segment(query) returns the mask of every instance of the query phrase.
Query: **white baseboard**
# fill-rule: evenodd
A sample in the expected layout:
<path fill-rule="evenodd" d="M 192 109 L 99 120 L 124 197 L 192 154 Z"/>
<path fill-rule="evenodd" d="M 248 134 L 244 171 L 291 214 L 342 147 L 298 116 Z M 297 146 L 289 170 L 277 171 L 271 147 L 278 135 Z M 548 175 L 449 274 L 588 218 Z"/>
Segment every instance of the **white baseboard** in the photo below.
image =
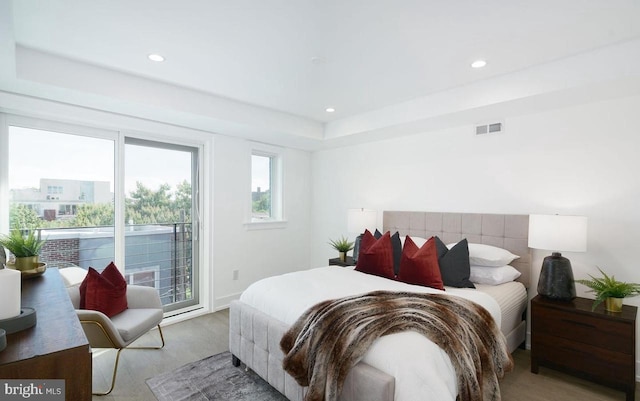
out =
<path fill-rule="evenodd" d="M 164 318 L 161 324 L 162 327 L 181 322 L 207 314 L 212 312 L 208 308 L 199 307 L 189 311 L 170 316 Z"/>
<path fill-rule="evenodd" d="M 191 310 L 166 317 L 162 320 L 161 326 L 166 326 L 184 321 L 210 313 L 226 309 L 228 309 L 231 302 L 232 301 L 240 298 L 241 292 L 215 299 L 215 306 L 213 310 L 200 306 L 196 306 Z"/>
<path fill-rule="evenodd" d="M 231 301 L 239 299 L 242 292 L 238 292 L 238 293 L 231 294 L 223 297 L 217 298 L 215 300 L 214 306 L 214 310 L 217 311 L 229 308 Z"/>

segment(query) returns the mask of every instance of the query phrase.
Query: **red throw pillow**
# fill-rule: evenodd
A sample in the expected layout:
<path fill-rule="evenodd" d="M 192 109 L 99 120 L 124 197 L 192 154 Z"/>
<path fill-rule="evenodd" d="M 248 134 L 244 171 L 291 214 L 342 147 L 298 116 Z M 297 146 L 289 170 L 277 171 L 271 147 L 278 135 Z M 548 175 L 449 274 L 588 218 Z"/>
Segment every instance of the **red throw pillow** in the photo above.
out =
<path fill-rule="evenodd" d="M 432 237 L 420 248 L 417 247 L 411 238 L 407 235 L 404 245 L 400 265 L 400 269 L 397 279 L 405 283 L 431 287 L 437 289 L 444 290 L 444 287 L 440 271 L 438 260 L 438 256 L 435 239 Z"/>
<path fill-rule="evenodd" d="M 122 286 L 126 287 L 127 283 L 125 279 L 117 267 L 114 262 L 110 262 L 110 264 L 102 271 L 101 275 L 115 285 Z"/>
<path fill-rule="evenodd" d="M 87 276 L 80 286 L 80 308 L 99 311 L 110 317 L 114 316 L 128 308 L 126 294 L 127 284 L 124 278 L 112 261 L 104 270 L 101 274 L 91 267 L 89 267 Z"/>
<path fill-rule="evenodd" d="M 393 253 L 390 235 L 388 231 L 377 240 L 367 229 L 361 239 L 360 250 L 355 270 L 391 279 L 395 279 L 394 268 Z"/>

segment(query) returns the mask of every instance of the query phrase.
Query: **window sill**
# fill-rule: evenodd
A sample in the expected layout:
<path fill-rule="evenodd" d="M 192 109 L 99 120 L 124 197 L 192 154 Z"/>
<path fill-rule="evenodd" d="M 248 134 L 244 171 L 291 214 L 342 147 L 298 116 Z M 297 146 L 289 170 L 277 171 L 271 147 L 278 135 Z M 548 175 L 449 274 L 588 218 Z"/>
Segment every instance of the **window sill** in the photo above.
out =
<path fill-rule="evenodd" d="M 286 228 L 287 222 L 286 220 L 278 220 L 276 221 L 265 221 L 247 222 L 243 224 L 246 230 L 254 230 L 275 229 L 281 229 Z"/>

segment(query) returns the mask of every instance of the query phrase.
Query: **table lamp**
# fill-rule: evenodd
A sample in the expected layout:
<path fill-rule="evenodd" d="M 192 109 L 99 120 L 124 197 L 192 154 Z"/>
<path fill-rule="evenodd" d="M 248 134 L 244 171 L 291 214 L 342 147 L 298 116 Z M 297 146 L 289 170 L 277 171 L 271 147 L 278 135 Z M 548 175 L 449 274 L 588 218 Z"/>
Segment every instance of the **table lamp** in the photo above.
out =
<path fill-rule="evenodd" d="M 372 210 L 361 208 L 356 209 L 348 209 L 347 222 L 348 226 L 347 228 L 349 233 L 357 234 L 354 245 L 353 256 L 354 262 L 357 262 L 361 238 L 363 233 L 368 228 L 371 232 L 375 229 L 377 222 L 377 214 L 376 210 Z"/>
<path fill-rule="evenodd" d="M 542 249 L 554 251 L 551 255 L 544 258 L 538 283 L 537 291 L 540 295 L 553 300 L 568 301 L 576 297 L 576 292 L 571 264 L 569 260 L 561 255 L 560 251 L 577 252 L 584 252 L 587 248 L 587 218 L 583 216 L 536 215 L 529 215 L 529 224 L 528 247 L 536 249 Z"/>

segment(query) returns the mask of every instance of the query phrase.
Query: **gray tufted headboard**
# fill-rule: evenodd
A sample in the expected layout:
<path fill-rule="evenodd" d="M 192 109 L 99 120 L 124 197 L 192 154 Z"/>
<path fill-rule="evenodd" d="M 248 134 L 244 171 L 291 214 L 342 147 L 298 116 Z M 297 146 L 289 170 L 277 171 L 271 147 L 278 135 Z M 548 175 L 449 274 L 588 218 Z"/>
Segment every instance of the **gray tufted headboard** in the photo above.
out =
<path fill-rule="evenodd" d="M 530 278 L 531 258 L 528 246 L 528 237 L 529 215 L 454 213 L 421 212 L 405 211 L 383 211 L 383 231 L 399 232 L 401 236 L 407 235 L 428 238 L 432 236 L 438 236 L 445 243 L 453 243 L 465 238 L 471 243 L 479 243 L 499 247 L 505 249 L 521 257 L 510 264 L 522 273 L 517 281 L 521 282 L 528 288 L 530 284 Z"/>

